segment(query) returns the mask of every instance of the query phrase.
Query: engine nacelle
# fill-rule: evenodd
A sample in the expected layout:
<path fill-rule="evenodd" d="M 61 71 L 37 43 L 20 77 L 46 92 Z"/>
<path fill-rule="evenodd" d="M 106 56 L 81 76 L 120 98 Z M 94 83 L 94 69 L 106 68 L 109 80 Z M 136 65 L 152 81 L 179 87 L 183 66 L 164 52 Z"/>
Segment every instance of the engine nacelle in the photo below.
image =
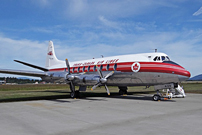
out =
<path fill-rule="evenodd" d="M 75 79 L 75 76 L 73 75 L 68 75 L 66 76 L 67 80 L 71 81 Z"/>
<path fill-rule="evenodd" d="M 82 83 L 84 83 L 86 85 L 93 85 L 99 82 L 100 78 L 99 77 L 85 76 L 84 78 L 83 76 Z"/>

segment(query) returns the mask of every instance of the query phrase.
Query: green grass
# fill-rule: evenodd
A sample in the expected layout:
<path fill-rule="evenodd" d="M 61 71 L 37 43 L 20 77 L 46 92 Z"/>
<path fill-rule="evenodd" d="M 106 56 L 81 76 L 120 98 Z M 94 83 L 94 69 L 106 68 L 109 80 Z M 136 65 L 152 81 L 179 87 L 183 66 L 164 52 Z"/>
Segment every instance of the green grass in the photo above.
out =
<path fill-rule="evenodd" d="M 202 83 L 184 83 L 182 84 L 185 91 L 185 93 L 193 93 L 202 94 Z"/>
<path fill-rule="evenodd" d="M 19 101 L 34 100 L 51 99 L 66 98 L 70 98 L 70 92 L 69 85 L 65 84 L 39 84 L 37 85 L 33 84 L 30 84 L 26 85 L 0 85 L 0 102 Z M 92 87 L 88 87 L 86 92 L 81 92 L 81 97 L 90 97 L 107 96 L 106 91 L 104 87 L 98 87 L 96 90 L 92 91 L 89 89 Z M 195 93 L 202 94 L 202 83 L 184 83 L 182 84 L 184 88 L 186 93 Z M 153 87 L 147 88 L 146 90 L 144 86 L 139 86 L 137 87 L 128 87 L 128 92 L 129 94 L 148 93 L 153 93 L 155 92 Z M 112 96 L 114 95 L 118 95 L 118 87 L 109 87 L 110 92 Z M 75 88 L 78 89 L 78 87 Z"/>

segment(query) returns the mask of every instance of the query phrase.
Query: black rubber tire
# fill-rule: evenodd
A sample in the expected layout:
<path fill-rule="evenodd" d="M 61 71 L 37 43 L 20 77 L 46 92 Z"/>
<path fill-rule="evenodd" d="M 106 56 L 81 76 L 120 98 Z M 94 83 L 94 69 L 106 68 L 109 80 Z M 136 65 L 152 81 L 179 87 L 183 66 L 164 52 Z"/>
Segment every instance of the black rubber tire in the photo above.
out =
<path fill-rule="evenodd" d="M 71 98 L 75 98 L 76 97 L 76 93 L 75 92 L 71 92 L 70 95 Z"/>
<path fill-rule="evenodd" d="M 160 100 L 160 96 L 157 94 L 156 93 L 153 97 L 153 100 L 156 101 Z"/>
<path fill-rule="evenodd" d="M 124 93 L 124 91 L 123 90 L 119 90 L 119 95 L 123 95 Z"/>
<path fill-rule="evenodd" d="M 127 90 L 119 90 L 119 95 L 122 95 L 127 94 Z"/>
<path fill-rule="evenodd" d="M 80 97 L 80 92 L 79 91 L 75 91 L 75 97 L 78 98 Z"/>

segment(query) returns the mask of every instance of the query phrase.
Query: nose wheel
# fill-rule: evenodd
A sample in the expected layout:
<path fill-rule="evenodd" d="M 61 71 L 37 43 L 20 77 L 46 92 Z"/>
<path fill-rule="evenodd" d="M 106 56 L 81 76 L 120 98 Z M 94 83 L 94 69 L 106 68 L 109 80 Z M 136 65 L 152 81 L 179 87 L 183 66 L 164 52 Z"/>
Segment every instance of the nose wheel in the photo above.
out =
<path fill-rule="evenodd" d="M 156 101 L 161 100 L 161 96 L 158 94 L 154 94 L 156 95 L 152 95 L 154 96 L 152 97 L 154 101 Z"/>

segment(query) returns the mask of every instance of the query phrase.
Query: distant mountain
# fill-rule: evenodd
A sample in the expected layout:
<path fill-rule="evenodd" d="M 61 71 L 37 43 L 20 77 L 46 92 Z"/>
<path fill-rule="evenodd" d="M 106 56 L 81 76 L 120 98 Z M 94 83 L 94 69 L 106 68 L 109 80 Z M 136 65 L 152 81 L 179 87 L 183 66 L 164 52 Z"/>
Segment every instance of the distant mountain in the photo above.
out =
<path fill-rule="evenodd" d="M 202 74 L 195 76 L 189 79 L 188 81 L 202 81 Z"/>

